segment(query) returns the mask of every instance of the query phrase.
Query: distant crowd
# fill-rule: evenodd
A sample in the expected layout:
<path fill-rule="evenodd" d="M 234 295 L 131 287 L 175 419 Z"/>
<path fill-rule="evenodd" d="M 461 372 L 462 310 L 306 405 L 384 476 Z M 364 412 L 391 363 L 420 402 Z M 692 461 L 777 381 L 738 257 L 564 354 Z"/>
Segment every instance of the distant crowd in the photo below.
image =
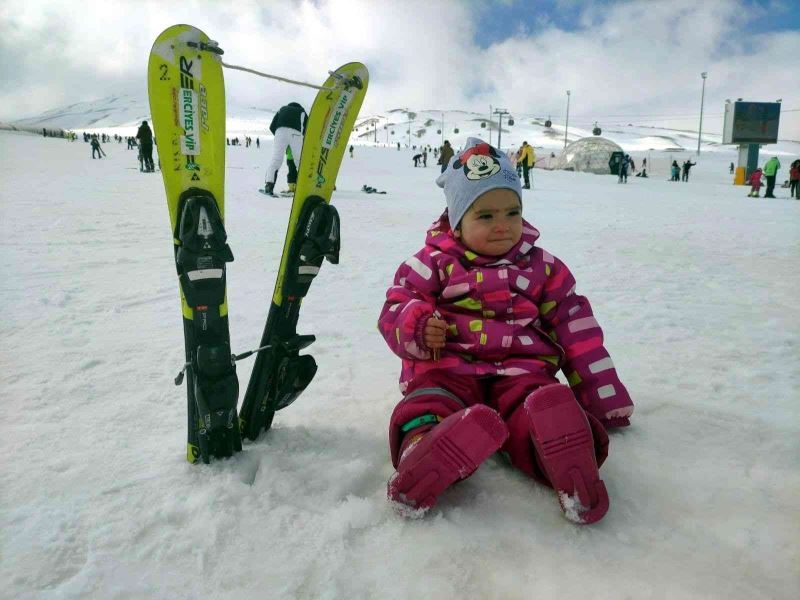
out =
<path fill-rule="evenodd" d="M 135 136 L 114 135 L 80 132 L 83 142 L 90 144 L 93 159 L 101 159 L 107 155 L 100 144 L 125 142 L 128 150 L 139 149 L 140 168 L 144 173 L 156 170 L 151 153 L 156 141 L 146 121 L 143 121 Z M 774 193 L 781 164 L 777 157 L 773 156 L 763 166 L 756 169 L 749 175 L 746 182 L 750 187 L 749 197 L 760 197 L 761 186 L 766 186 L 764 198 L 776 198 Z M 506 156 L 524 183 L 522 189 L 530 189 L 531 173 L 537 162 L 535 149 L 524 140 L 522 146 L 506 151 Z M 443 172 L 456 152 L 448 139 L 440 147 L 429 145 L 411 145 L 413 167 L 427 167 L 428 159 L 432 154 Z M 647 178 L 647 158 L 642 159 L 641 169 L 637 172 L 634 160 L 629 154 L 623 154 L 609 170 L 617 175 L 619 183 L 627 183 L 628 173 L 636 173 L 636 177 Z M 800 200 L 800 158 L 789 165 L 789 176 L 780 187 L 789 190 L 789 197 Z M 671 182 L 688 182 L 691 170 L 697 163 L 688 159 L 680 163 L 676 160 L 672 161 L 669 173 Z M 41 128 L 42 136 L 76 141 L 79 134 L 70 130 Z M 225 139 L 228 146 L 261 147 L 260 138 L 247 136 L 240 140 L 239 136 Z M 729 170 L 732 175 L 736 167 L 732 161 Z M 351 144 L 349 154 L 353 158 L 354 148 Z M 555 153 L 550 152 L 549 159 L 555 159 Z M 401 144 L 397 141 L 397 150 L 401 150 Z"/>
<path fill-rule="evenodd" d="M 773 156 L 767 161 L 763 167 L 756 168 L 750 175 L 747 182 L 751 187 L 748 197 L 760 197 L 760 191 L 765 178 L 766 182 L 766 188 L 764 198 L 777 198 L 774 194 L 778 172 L 781 168 L 781 164 L 777 156 Z M 789 173 L 789 179 L 785 180 L 781 187 L 790 190 L 788 197 L 800 200 L 800 159 L 794 161 L 790 164 Z M 731 163 L 731 173 L 733 173 L 733 163 Z"/>

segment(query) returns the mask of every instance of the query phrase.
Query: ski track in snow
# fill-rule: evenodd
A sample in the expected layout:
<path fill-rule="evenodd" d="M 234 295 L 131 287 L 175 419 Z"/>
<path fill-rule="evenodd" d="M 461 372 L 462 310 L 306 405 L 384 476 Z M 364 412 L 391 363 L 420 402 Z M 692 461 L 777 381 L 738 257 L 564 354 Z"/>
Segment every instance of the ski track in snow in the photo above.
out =
<path fill-rule="evenodd" d="M 748 199 L 745 188 L 731 186 L 727 166 L 734 153 L 703 154 L 689 184 L 666 182 L 660 174 L 621 186 L 611 177 L 534 170 L 535 191 L 524 193 L 525 216 L 543 232 L 539 244 L 569 264 L 597 316 L 618 369 L 637 405 L 631 428 L 611 434 L 611 455 L 601 471 L 612 501 L 608 515 L 597 525 L 578 527 L 562 517 L 555 494 L 492 457 L 473 477 L 447 492 L 423 520 L 402 520 L 386 501 L 386 482 L 392 472 L 387 449 L 387 419 L 400 396 L 396 384 L 400 366 L 376 330 L 377 316 L 396 267 L 423 244 L 425 228 L 443 209 L 443 194 L 433 183 L 438 167 L 413 169 L 409 151 L 357 147 L 354 160 L 346 156 L 333 200 L 342 215 L 342 263 L 323 267 L 304 304 L 298 330 L 318 335 L 311 350 L 321 367 L 314 381 L 294 405 L 278 413 L 272 430 L 233 459 L 193 467 L 185 462 L 185 390 L 171 384 L 183 361 L 179 296 L 161 177 L 137 172 L 136 154 L 115 143 L 104 144 L 108 159 L 92 161 L 88 144 L 0 132 L 0 214 L 4 318 L 0 324 L 2 418 L 0 494 L 0 597 L 13 598 L 574 598 L 590 592 L 593 598 L 789 598 L 800 588 L 799 430 L 797 402 L 800 373 L 798 277 L 800 201 Z M 237 353 L 258 345 L 285 233 L 290 200 L 267 198 L 257 192 L 271 148 L 269 141 L 260 149 L 228 148 L 226 223 L 234 256 L 228 272 L 232 346 Z M 237 368 L 243 393 L 253 361 Z M 389 192 L 384 196 L 361 194 L 364 183 Z"/>

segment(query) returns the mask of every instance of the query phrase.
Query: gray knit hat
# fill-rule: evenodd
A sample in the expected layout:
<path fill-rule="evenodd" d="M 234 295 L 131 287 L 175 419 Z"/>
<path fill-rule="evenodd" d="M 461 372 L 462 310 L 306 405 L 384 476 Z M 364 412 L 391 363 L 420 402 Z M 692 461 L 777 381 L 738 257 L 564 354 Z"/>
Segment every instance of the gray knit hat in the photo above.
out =
<path fill-rule="evenodd" d="M 464 215 L 479 196 L 493 189 L 504 188 L 514 191 L 519 197 L 521 203 L 521 186 L 519 178 L 505 155 L 479 138 L 472 137 L 467 140 L 463 152 L 458 156 L 453 158 L 444 171 L 436 180 L 437 185 L 444 189 L 448 210 L 448 216 L 451 228 L 455 230 Z"/>

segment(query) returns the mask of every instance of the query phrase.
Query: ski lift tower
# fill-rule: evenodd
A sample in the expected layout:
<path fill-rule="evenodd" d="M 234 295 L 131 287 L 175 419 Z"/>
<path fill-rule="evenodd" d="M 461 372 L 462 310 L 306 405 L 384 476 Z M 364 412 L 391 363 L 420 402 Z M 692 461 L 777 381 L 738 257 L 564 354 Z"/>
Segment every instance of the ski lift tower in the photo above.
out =
<path fill-rule="evenodd" d="M 737 167 L 735 172 L 734 185 L 743 185 L 758 165 L 759 149 L 761 145 L 777 143 L 780 116 L 781 100 L 773 102 L 754 102 L 744 101 L 740 98 L 733 102 L 726 99 L 724 118 L 723 135 L 722 144 L 735 144 L 739 146 Z"/>
<path fill-rule="evenodd" d="M 498 115 L 499 119 L 498 122 L 498 130 L 497 149 L 501 150 L 502 121 L 504 115 L 508 115 L 511 113 L 506 109 L 502 109 L 498 108 L 494 110 L 493 114 Z M 508 122 L 510 126 L 514 125 L 513 117 L 509 117 Z"/>

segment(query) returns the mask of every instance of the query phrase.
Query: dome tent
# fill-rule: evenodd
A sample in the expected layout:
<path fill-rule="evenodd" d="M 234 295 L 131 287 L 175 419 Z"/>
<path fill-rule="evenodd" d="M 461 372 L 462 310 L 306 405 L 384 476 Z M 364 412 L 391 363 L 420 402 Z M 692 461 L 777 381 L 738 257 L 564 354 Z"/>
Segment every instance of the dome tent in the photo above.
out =
<path fill-rule="evenodd" d="M 593 136 L 579 139 L 569 144 L 562 152 L 553 165 L 554 169 L 588 172 L 598 174 L 611 174 L 611 169 L 609 163 L 614 153 L 623 153 L 622 147 L 607 138 Z"/>

